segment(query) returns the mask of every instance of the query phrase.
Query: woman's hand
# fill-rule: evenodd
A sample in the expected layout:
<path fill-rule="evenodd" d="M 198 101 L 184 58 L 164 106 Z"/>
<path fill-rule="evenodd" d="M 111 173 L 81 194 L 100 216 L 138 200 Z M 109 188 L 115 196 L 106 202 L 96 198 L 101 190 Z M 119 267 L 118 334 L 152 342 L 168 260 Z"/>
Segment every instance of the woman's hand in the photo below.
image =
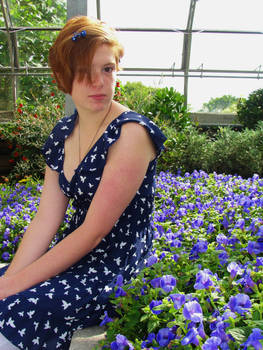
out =
<path fill-rule="evenodd" d="M 0 278 L 0 300 L 4 299 L 13 294 L 14 294 L 10 289 L 10 279 L 8 277 L 2 276 Z"/>

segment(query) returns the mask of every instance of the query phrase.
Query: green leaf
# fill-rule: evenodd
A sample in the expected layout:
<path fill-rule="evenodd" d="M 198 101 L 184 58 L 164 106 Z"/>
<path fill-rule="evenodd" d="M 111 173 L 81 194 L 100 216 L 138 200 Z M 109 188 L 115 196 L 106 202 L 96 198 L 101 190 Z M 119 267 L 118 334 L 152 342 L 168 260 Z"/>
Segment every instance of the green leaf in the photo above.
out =
<path fill-rule="evenodd" d="M 249 327 L 241 327 L 239 328 L 233 328 L 228 330 L 228 333 L 232 335 L 235 340 L 240 344 L 246 341 L 251 332 L 251 328 Z"/>

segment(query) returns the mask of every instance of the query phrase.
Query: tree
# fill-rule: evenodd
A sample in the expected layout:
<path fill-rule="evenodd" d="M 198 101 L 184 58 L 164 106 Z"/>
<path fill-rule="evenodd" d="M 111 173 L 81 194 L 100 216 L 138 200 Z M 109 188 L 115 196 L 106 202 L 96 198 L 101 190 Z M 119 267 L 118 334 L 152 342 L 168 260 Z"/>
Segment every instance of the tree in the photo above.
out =
<path fill-rule="evenodd" d="M 201 107 L 200 112 L 205 112 L 224 113 L 231 113 L 236 112 L 236 106 L 239 100 L 239 98 L 231 95 L 224 95 L 221 97 L 211 98 L 208 102 L 203 104 L 202 109 Z"/>
<path fill-rule="evenodd" d="M 66 22 L 66 2 L 63 0 L 45 0 L 41 1 L 23 0 L 9 0 L 10 13 L 13 26 L 26 27 L 61 27 Z M 19 62 L 21 66 L 40 67 L 48 67 L 48 53 L 51 45 L 57 35 L 56 31 L 26 31 L 17 31 L 17 38 L 19 50 Z M 19 97 L 32 100 L 33 95 L 39 98 L 44 97 L 51 81 L 51 77 L 37 76 L 32 76 L 28 75 L 19 77 Z M 10 61 L 7 41 L 5 33 L 0 33 L 0 64 L 5 67 L 10 65 Z M 2 13 L 0 13 L 0 26 L 5 26 Z M 5 93 L 0 85 L 0 94 Z"/>

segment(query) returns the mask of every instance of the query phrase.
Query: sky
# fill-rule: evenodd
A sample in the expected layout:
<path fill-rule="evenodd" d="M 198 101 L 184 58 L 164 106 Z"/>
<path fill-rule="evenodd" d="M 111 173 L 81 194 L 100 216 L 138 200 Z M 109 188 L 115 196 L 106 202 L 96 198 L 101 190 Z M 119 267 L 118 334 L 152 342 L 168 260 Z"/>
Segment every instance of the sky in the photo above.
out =
<path fill-rule="evenodd" d="M 177 31 L 170 33 L 119 32 L 119 37 L 125 48 L 125 55 L 122 63 L 122 67 L 180 68 L 182 59 L 183 33 L 177 30 L 186 29 L 190 0 L 101 0 L 101 18 L 115 28 L 171 28 Z M 190 68 L 195 69 L 202 67 L 207 69 L 252 70 L 256 72 L 263 69 L 263 34 L 254 35 L 246 34 L 211 34 L 199 32 L 192 35 L 192 42 Z M 193 29 L 202 29 L 253 31 L 263 32 L 263 23 L 262 19 L 263 7 L 263 0 L 198 0 L 196 3 Z M 196 111 L 200 109 L 203 103 L 207 102 L 212 98 L 230 94 L 237 97 L 246 97 L 253 91 L 263 87 L 263 75 L 254 74 L 254 79 L 207 78 L 200 76 L 189 79 L 188 96 L 188 102 L 192 111 Z M 159 87 L 172 86 L 182 94 L 184 90 L 184 82 L 182 77 L 131 77 L 119 76 L 124 85 L 127 81 L 142 81 L 145 85 Z M 88 0 L 88 15 L 96 17 L 96 0 Z"/>

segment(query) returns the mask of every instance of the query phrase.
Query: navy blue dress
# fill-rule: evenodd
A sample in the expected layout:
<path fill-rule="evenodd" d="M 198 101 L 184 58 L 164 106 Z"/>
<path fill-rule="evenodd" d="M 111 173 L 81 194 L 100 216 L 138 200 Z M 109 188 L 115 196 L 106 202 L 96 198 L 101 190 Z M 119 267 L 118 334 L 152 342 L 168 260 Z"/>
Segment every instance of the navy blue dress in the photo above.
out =
<path fill-rule="evenodd" d="M 113 290 L 118 275 L 122 273 L 125 283 L 135 276 L 143 266 L 152 246 L 153 233 L 150 222 L 153 205 L 155 187 L 154 180 L 156 164 L 156 159 L 150 163 L 142 184 L 136 194 L 111 231 L 100 243 L 97 247 L 72 267 L 56 276 L 27 290 L 0 301 L 0 332 L 16 346 L 20 349 L 34 350 L 39 349 L 69 349 L 71 339 L 74 331 L 99 323 L 105 311 L 111 309 L 108 299 Z M 165 137 L 156 125 L 144 116 L 130 111 L 123 113 L 109 124 L 105 131 L 85 157 L 76 170 L 70 182 L 65 178 L 63 171 L 65 139 L 72 133 L 77 117 L 77 113 L 62 119 L 57 123 L 45 144 L 42 151 L 49 167 L 59 173 L 59 184 L 65 195 L 73 200 L 75 211 L 68 227 L 64 232 L 62 239 L 73 231 L 83 223 L 90 204 L 99 184 L 105 164 L 109 147 L 119 138 L 122 124 L 129 122 L 136 122 L 145 127 L 155 144 L 158 156 L 163 148 Z M 4 273 L 5 269 L 0 270 L 0 275 Z"/>

